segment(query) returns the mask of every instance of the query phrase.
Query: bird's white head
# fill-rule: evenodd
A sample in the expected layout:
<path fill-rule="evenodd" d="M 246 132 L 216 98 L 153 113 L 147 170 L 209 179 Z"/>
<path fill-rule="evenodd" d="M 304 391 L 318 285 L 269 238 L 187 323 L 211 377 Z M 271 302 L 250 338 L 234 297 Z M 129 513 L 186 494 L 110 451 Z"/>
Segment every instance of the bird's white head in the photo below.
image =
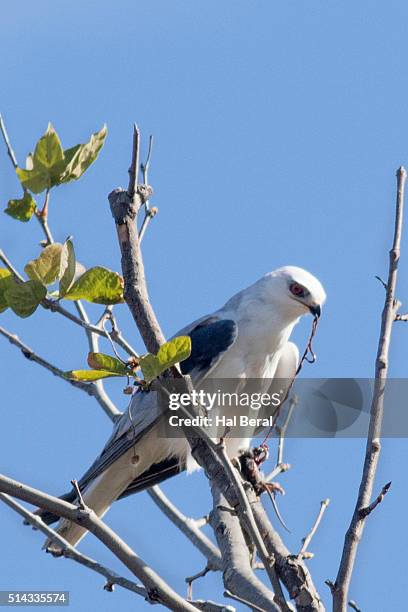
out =
<path fill-rule="evenodd" d="M 294 266 L 285 266 L 267 274 L 262 279 L 263 289 L 272 302 L 280 306 L 290 318 L 296 318 L 309 312 L 316 316 L 320 316 L 322 307 L 326 299 L 326 293 L 320 281 L 309 272 L 301 268 Z"/>

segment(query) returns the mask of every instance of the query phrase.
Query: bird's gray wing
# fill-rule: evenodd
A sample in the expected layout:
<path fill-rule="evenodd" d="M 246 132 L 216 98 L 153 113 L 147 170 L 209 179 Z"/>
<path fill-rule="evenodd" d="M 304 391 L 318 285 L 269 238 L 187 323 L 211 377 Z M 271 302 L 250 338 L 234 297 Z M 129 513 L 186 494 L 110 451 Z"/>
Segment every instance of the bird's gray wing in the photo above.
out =
<path fill-rule="evenodd" d="M 157 391 L 137 391 L 132 398 L 128 410 L 124 413 L 114 429 L 112 434 L 101 453 L 98 457 L 82 477 L 78 483 L 81 490 L 85 488 L 88 484 L 102 473 L 109 467 L 130 448 L 139 442 L 139 441 L 159 420 L 163 415 L 157 396 Z"/>
<path fill-rule="evenodd" d="M 201 321 L 192 329 L 188 333 L 191 339 L 191 353 L 188 359 L 184 360 L 180 365 L 182 373 L 190 375 L 195 384 L 204 378 L 209 376 L 211 372 L 236 340 L 238 331 L 237 324 L 231 319 L 224 319 L 214 315 Z"/>

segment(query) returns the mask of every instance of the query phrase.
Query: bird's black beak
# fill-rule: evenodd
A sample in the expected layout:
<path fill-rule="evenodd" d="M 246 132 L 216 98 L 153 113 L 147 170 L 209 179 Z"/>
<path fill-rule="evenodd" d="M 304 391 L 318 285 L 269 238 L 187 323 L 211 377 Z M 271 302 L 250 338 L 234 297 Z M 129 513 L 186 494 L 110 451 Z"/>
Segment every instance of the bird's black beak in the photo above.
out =
<path fill-rule="evenodd" d="M 320 305 L 316 305 L 314 306 L 310 306 L 309 309 L 312 314 L 315 318 L 319 318 L 321 315 L 321 307 Z"/>

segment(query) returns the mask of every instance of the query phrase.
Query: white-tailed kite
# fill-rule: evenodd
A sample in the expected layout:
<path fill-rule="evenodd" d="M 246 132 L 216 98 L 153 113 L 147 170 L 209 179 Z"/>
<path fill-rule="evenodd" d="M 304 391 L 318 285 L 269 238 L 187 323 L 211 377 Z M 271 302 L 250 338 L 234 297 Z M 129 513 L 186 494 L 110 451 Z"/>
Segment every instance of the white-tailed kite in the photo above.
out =
<path fill-rule="evenodd" d="M 320 282 L 308 272 L 298 267 L 287 266 L 267 274 L 252 285 L 232 297 L 222 308 L 182 329 L 177 335 L 190 335 L 192 345 L 191 356 L 180 364 L 183 374 L 189 374 L 195 387 L 200 387 L 206 379 L 294 379 L 299 359 L 298 349 L 289 339 L 293 328 L 302 315 L 309 313 L 319 317 L 326 295 Z M 110 438 L 99 456 L 78 482 L 85 504 L 93 509 L 99 516 L 103 516 L 115 500 L 140 491 L 184 470 L 193 471 L 197 466 L 191 455 L 189 444 L 184 437 L 166 439 L 160 436 L 164 416 L 155 391 L 135 393 L 128 409 L 117 423 Z M 63 519 L 56 531 L 74 546 L 87 533 L 82 527 Z M 230 436 L 228 440 L 227 453 L 232 457 L 249 446 L 251 440 Z M 52 523 L 59 518 L 44 511 L 38 511 L 45 522 Z M 73 490 L 61 498 L 71 502 L 75 501 L 77 493 Z M 55 544 L 46 542 L 46 548 L 55 554 L 60 552 Z"/>

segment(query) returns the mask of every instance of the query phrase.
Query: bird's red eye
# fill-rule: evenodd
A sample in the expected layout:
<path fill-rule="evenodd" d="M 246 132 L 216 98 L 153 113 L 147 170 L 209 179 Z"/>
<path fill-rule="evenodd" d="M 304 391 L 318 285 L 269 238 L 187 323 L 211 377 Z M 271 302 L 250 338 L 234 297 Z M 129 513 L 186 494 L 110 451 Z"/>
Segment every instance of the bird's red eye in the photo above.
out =
<path fill-rule="evenodd" d="M 297 297 L 302 297 L 305 295 L 305 291 L 303 287 L 299 284 L 295 282 L 290 285 L 290 290 L 293 295 Z"/>

